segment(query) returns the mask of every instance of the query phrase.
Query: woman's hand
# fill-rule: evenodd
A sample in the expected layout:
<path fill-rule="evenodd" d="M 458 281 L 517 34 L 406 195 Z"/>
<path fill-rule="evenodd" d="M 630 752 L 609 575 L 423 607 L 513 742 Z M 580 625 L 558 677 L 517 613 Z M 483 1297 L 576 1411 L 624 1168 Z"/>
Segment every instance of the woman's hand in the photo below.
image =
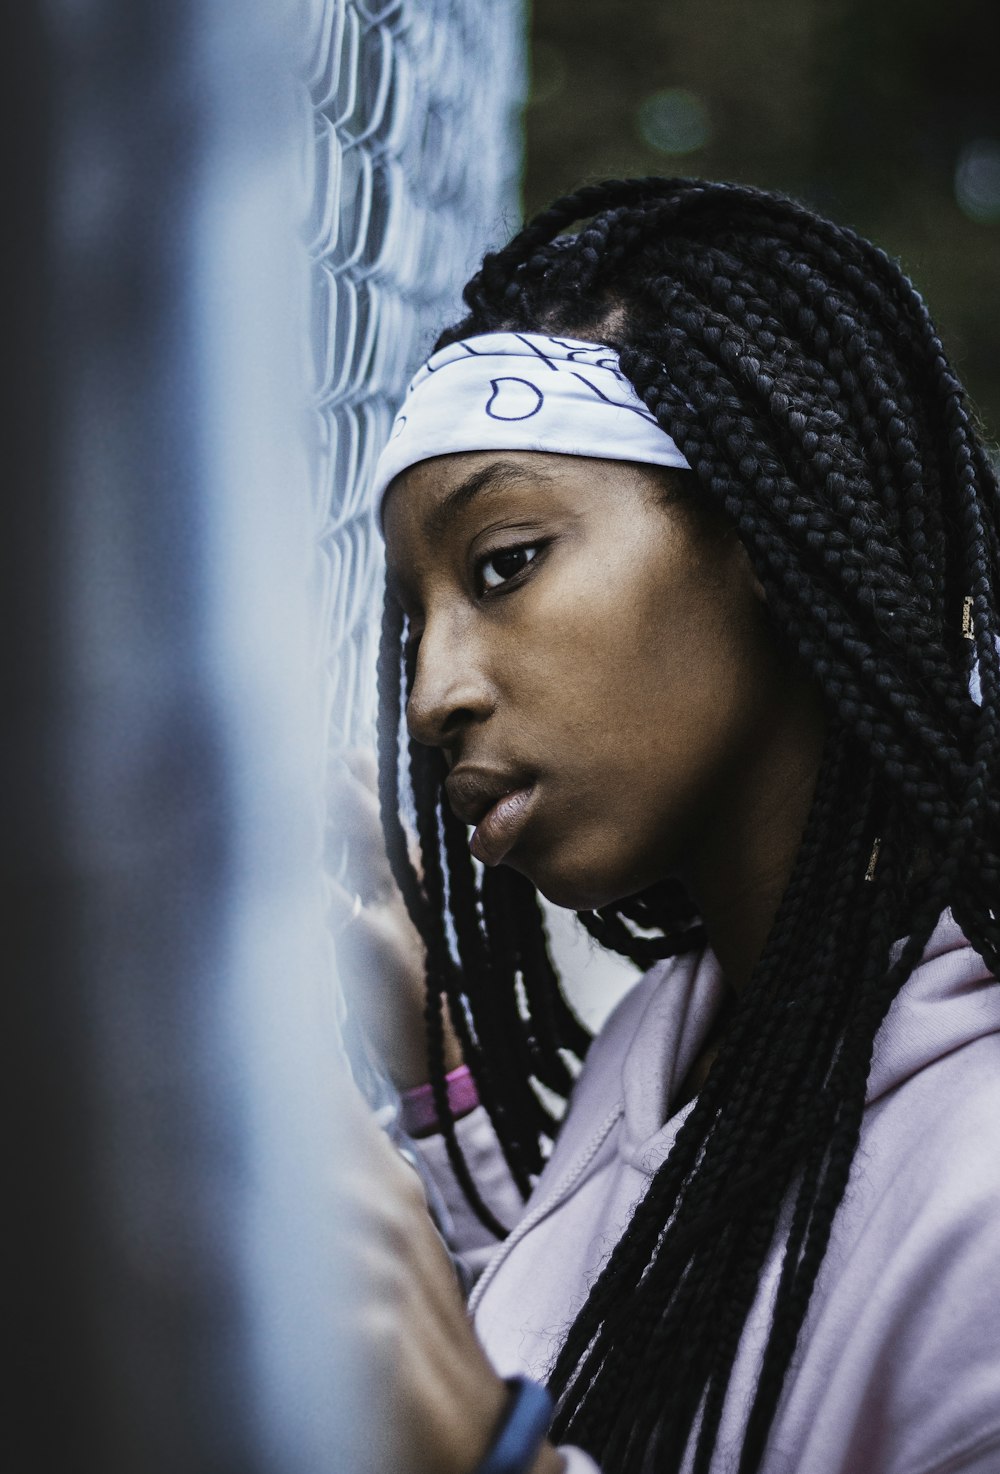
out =
<path fill-rule="evenodd" d="M 411 921 L 387 861 L 379 817 L 375 760 L 369 752 L 353 752 L 345 755 L 335 775 L 331 799 L 335 820 L 347 843 L 349 869 L 342 882 L 332 881 L 331 911 L 338 965 L 349 1006 L 355 1012 L 370 1043 L 399 1090 L 424 1083 L 428 1077 L 425 1022 L 425 949 Z M 445 1020 L 445 1068 L 450 1071 L 462 1063 L 460 1045 Z"/>
<path fill-rule="evenodd" d="M 338 1250 L 346 1284 L 355 1294 L 340 1335 L 371 1396 L 365 1399 L 365 1438 L 375 1474 L 471 1474 L 491 1444 L 505 1413 L 508 1392 L 475 1337 L 450 1259 L 428 1213 L 420 1179 L 378 1129 L 351 1081 L 343 1080 L 344 1167 L 339 1172 Z M 531 1474 L 558 1474 L 564 1461 L 548 1443 L 535 1461 Z"/>

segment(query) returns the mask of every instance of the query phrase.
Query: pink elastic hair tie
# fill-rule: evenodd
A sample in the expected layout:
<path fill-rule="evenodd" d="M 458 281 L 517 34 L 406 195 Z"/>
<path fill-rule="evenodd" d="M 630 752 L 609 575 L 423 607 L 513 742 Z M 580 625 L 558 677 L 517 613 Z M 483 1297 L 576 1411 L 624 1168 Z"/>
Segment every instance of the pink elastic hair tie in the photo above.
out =
<path fill-rule="evenodd" d="M 439 1130 L 440 1126 L 434 1101 L 432 1086 L 428 1083 L 405 1090 L 401 1094 L 400 1122 L 407 1134 L 414 1136 L 428 1135 Z M 469 1113 L 480 1103 L 475 1083 L 468 1066 L 462 1065 L 447 1074 L 445 1078 L 449 1105 L 452 1115 L 457 1118 Z"/>

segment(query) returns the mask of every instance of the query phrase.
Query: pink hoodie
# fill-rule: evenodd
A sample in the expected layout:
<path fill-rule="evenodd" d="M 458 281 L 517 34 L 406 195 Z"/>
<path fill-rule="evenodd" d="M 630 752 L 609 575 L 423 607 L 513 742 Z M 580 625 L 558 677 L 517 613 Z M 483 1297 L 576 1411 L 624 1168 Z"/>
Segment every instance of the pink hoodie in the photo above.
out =
<path fill-rule="evenodd" d="M 947 911 L 878 1035 L 859 1147 L 772 1430 L 761 1474 L 996 1474 L 1000 1469 L 1000 990 Z M 460 1138 L 478 1183 L 497 1214 L 515 1230 L 499 1248 L 472 1215 L 454 1181 L 439 1136 L 419 1144 L 454 1219 L 456 1246 L 477 1279 L 471 1302 L 479 1335 L 501 1374 L 520 1372 L 543 1379 L 571 1322 L 691 1106 L 669 1118 L 671 1096 L 699 1052 L 723 993 L 718 961 L 709 950 L 652 968 L 618 1006 L 592 1047 L 556 1147 L 527 1205 L 521 1205 L 482 1107 L 459 1122 Z M 780 1243 L 770 1253 L 738 1353 L 711 1470 L 735 1469 L 743 1419 L 755 1382 L 781 1260 Z M 580 1450 L 565 1448 L 569 1474 L 595 1474 L 595 1463 Z"/>

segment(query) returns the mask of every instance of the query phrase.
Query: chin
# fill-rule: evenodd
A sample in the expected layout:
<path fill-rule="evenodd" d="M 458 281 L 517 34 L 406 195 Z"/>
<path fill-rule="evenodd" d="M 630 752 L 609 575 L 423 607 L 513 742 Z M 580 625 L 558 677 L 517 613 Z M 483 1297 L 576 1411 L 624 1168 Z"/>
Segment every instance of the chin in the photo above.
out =
<path fill-rule="evenodd" d="M 635 894 L 651 883 L 651 879 L 638 879 L 634 876 L 611 875 L 597 866 L 572 868 L 540 863 L 532 864 L 526 860 L 522 863 L 515 861 L 507 863 L 534 884 L 543 897 L 553 905 L 573 911 L 587 911 L 596 910 Z"/>

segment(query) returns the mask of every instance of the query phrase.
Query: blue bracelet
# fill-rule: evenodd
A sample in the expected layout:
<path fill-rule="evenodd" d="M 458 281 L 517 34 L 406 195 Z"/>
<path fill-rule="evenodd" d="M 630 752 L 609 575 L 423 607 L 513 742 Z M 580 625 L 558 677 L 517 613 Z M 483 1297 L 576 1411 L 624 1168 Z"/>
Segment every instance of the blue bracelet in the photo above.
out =
<path fill-rule="evenodd" d="M 524 1377 L 506 1378 L 510 1398 L 504 1419 L 490 1448 L 472 1474 L 528 1474 L 549 1429 L 553 1411 L 553 1401 L 545 1387 Z"/>

